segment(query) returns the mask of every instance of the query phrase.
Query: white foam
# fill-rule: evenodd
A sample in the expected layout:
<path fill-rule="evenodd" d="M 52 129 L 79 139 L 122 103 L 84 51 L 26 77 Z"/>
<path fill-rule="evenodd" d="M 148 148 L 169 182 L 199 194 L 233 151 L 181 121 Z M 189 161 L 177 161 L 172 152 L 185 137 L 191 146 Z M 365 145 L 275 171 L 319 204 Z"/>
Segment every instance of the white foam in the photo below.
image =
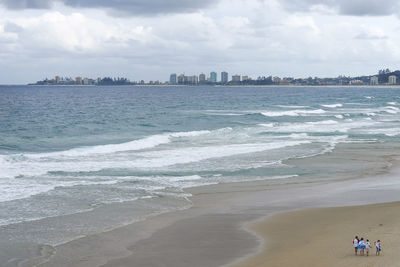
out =
<path fill-rule="evenodd" d="M 10 201 L 14 200 L 28 198 L 40 194 L 48 192 L 57 188 L 67 187 L 95 185 L 110 185 L 118 183 L 118 181 L 87 181 L 83 180 L 65 181 L 53 180 L 37 181 L 29 179 L 16 179 L 12 178 L 10 179 L 0 179 L 0 202 Z"/>
<path fill-rule="evenodd" d="M 345 117 L 342 115 L 335 115 L 335 117 L 339 119 L 343 119 Z"/>
<path fill-rule="evenodd" d="M 338 122 L 333 120 L 324 120 L 324 121 L 308 122 L 306 122 L 306 124 L 315 125 L 327 125 L 338 124 Z"/>
<path fill-rule="evenodd" d="M 304 139 L 309 137 L 310 136 L 306 133 L 294 133 L 290 135 L 291 138 L 296 139 Z"/>
<path fill-rule="evenodd" d="M 270 123 L 266 124 L 264 123 L 260 123 L 262 124 L 258 124 L 259 126 L 266 127 L 274 127 L 274 123 Z"/>
<path fill-rule="evenodd" d="M 342 104 L 321 104 L 321 106 L 328 108 L 336 108 L 341 107 L 344 105 Z"/>
<path fill-rule="evenodd" d="M 191 181 L 197 180 L 201 180 L 202 178 L 201 176 L 197 175 L 192 175 L 190 176 L 184 176 L 172 177 L 168 177 L 168 181 L 169 180 L 173 182 Z"/>
<path fill-rule="evenodd" d="M 180 132 L 164 134 L 150 136 L 145 138 L 124 143 L 118 144 L 111 144 L 88 147 L 84 147 L 76 148 L 69 150 L 56 152 L 35 154 L 25 154 L 24 156 L 31 158 L 37 158 L 60 157 L 66 157 L 87 156 L 95 154 L 107 154 L 128 151 L 137 151 L 156 147 L 160 145 L 170 143 L 172 138 L 187 137 L 193 137 L 210 133 L 210 131 L 192 131 L 190 132 Z"/>
<path fill-rule="evenodd" d="M 351 130 L 356 130 L 361 128 L 370 127 L 379 124 L 379 122 L 373 121 L 355 121 L 348 119 L 340 122 L 332 120 L 327 120 L 314 122 L 298 123 L 277 123 L 272 127 L 266 130 L 270 132 L 283 133 L 327 133 L 340 132 L 345 133 Z"/>
<path fill-rule="evenodd" d="M 269 143 L 261 143 L 218 145 L 194 147 L 193 146 L 171 149 L 167 149 L 152 151 L 139 151 L 134 153 L 105 155 L 89 155 L 65 158 L 61 157 L 46 158 L 45 160 L 39 157 L 28 158 L 18 161 L 10 161 L 4 160 L 4 156 L 0 156 L 0 168 L 4 171 L 0 174 L 0 178 L 11 178 L 19 176 L 25 177 L 46 175 L 51 172 L 88 172 L 99 171 L 105 169 L 128 169 L 137 168 L 141 169 L 156 168 L 180 164 L 195 162 L 209 159 L 225 157 L 276 149 L 303 144 L 309 142 L 299 141 L 272 141 Z"/>
<path fill-rule="evenodd" d="M 269 143 L 236 144 L 218 146 L 190 147 L 178 149 L 159 151 L 152 151 L 140 153 L 145 158 L 131 163 L 133 166 L 143 168 L 149 168 L 171 166 L 171 165 L 182 164 L 197 162 L 204 160 L 226 157 L 265 151 L 311 143 L 309 141 L 277 141 Z"/>
<path fill-rule="evenodd" d="M 371 134 L 380 134 L 385 135 L 389 137 L 391 137 L 400 136 L 400 129 L 399 127 L 396 127 L 392 128 L 377 128 L 367 129 L 361 132 Z"/>
<path fill-rule="evenodd" d="M 388 106 L 384 108 L 384 111 L 391 114 L 397 114 L 400 110 L 399 108 L 392 106 Z"/>
<path fill-rule="evenodd" d="M 388 105 L 397 105 L 397 102 L 387 102 Z"/>
<path fill-rule="evenodd" d="M 261 112 L 261 114 L 267 117 L 271 117 L 290 116 L 303 116 L 314 115 L 323 114 L 327 112 L 321 109 L 316 109 L 318 110 L 297 110 L 279 111 L 267 111 Z"/>

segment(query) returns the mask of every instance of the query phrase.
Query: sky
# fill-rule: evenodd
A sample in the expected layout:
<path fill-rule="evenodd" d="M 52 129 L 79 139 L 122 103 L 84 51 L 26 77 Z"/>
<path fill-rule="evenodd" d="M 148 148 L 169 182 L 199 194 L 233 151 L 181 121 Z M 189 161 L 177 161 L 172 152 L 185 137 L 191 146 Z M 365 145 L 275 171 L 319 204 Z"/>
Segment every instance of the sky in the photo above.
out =
<path fill-rule="evenodd" d="M 388 68 L 393 70 L 400 69 L 400 0 L 177 0 L 0 0 L 0 84 L 23 84 L 59 75 L 65 77 L 126 77 L 133 81 L 140 80 L 154 80 L 167 81 L 171 73 L 194 75 L 205 73 L 227 71 L 230 76 L 234 74 L 248 75 L 254 78 L 261 76 L 300 77 L 335 77 L 339 75 L 352 76 L 377 73 L 379 69 Z"/>

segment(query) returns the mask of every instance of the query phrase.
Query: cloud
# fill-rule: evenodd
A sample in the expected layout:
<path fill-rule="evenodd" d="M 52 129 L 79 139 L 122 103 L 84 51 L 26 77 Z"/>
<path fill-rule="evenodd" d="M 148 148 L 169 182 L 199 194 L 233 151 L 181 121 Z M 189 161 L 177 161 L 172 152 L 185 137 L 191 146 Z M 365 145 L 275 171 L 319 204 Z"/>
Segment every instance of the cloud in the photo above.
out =
<path fill-rule="evenodd" d="M 345 15 L 360 16 L 381 16 L 395 14 L 399 14 L 400 0 L 388 0 L 384 1 L 378 0 L 284 0 L 282 2 L 284 7 L 292 11 L 307 11 L 318 10 L 318 7 L 324 7 L 335 11 L 339 14 Z"/>
<path fill-rule="evenodd" d="M 10 33 L 18 33 L 23 31 L 23 28 L 16 24 L 11 22 L 9 22 L 4 25 L 4 31 Z"/>
<path fill-rule="evenodd" d="M 151 31 L 151 27 L 135 26 L 131 25 L 127 26 L 121 25 L 110 25 L 100 20 L 88 18 L 79 13 L 74 13 L 67 15 L 55 11 L 53 12 L 47 12 L 40 16 L 31 18 L 24 18 L 16 19 L 15 22 L 7 22 L 4 26 L 4 33 L 16 33 L 18 41 L 24 52 L 28 52 L 32 55 L 38 54 L 54 56 L 64 53 L 80 55 L 85 54 L 92 54 L 107 53 L 107 51 L 117 51 L 130 46 L 134 43 L 146 44 L 152 38 Z"/>
<path fill-rule="evenodd" d="M 373 16 L 341 16 L 346 8 L 350 9 L 350 4 L 337 0 L 292 0 L 289 8 L 289 0 L 220 0 L 209 8 L 202 8 L 208 5 L 194 3 L 191 7 L 178 9 L 167 7 L 159 0 L 143 0 L 146 16 L 115 17 L 109 16 L 105 12 L 120 12 L 124 7 L 132 9 L 140 0 L 89 1 L 61 0 L 41 1 L 8 1 L 9 9 L 0 7 L 0 70 L 0 83 L 11 83 L 30 82 L 57 74 L 72 76 L 125 76 L 132 79 L 167 80 L 171 72 L 195 74 L 226 70 L 230 73 L 248 74 L 253 77 L 269 75 L 304 77 L 317 75 L 328 76 L 370 73 L 381 67 L 394 68 L 400 59 L 400 37 L 398 33 L 398 18 L 394 16 L 379 17 Z M 161 6 L 154 10 L 158 15 L 150 16 L 150 7 L 157 3 Z M 176 7 L 177 3 L 187 6 L 183 1 L 172 0 L 168 3 Z M 366 5 L 370 7 L 373 1 L 365 0 Z M 184 10 L 194 10 L 200 8 L 198 12 L 189 12 Z M 16 11 L 10 8 L 23 8 Z M 91 6 L 100 8 L 83 8 Z M 0 0 L 4 5 L 6 0 Z"/>
<path fill-rule="evenodd" d="M 10 9 L 46 9 L 51 7 L 52 0 L 0 0 L 0 4 L 1 4 Z"/>
<path fill-rule="evenodd" d="M 10 9 L 50 9 L 54 3 L 60 2 L 66 5 L 66 6 L 82 8 L 99 8 L 104 9 L 115 15 L 147 15 L 162 14 L 185 13 L 197 11 L 200 9 L 205 8 L 216 1 L 206 0 L 201 1 L 195 0 L 167 0 L 169 1 L 161 0 L 0 0 L 0 4 Z"/>
<path fill-rule="evenodd" d="M 355 39 L 366 40 L 382 40 L 389 39 L 389 38 L 381 28 L 374 26 L 370 26 L 372 27 L 361 27 L 360 31 L 355 37 Z"/>

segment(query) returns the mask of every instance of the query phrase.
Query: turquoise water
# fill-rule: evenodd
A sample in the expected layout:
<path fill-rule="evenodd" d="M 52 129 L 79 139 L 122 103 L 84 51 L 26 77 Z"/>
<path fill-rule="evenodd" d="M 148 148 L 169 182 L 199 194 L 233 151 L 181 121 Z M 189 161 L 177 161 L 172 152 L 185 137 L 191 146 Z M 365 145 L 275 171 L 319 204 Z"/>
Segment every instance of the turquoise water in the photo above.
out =
<path fill-rule="evenodd" d="M 339 146 L 382 144 L 389 146 L 400 142 L 400 92 L 399 88 L 283 87 L 55 87 L 1 86 L 0 94 L 0 225 L 5 225 L 95 210 L 114 203 L 123 203 L 129 201 L 141 207 L 140 216 L 183 206 L 189 195 L 183 189 L 193 186 L 229 182 L 267 179 L 273 182 L 283 183 L 297 181 L 311 176 L 325 180 L 326 174 L 311 164 L 300 166 L 286 164 L 288 160 L 299 159 L 314 161 L 332 152 Z M 330 170 L 335 173 L 337 165 Z"/>

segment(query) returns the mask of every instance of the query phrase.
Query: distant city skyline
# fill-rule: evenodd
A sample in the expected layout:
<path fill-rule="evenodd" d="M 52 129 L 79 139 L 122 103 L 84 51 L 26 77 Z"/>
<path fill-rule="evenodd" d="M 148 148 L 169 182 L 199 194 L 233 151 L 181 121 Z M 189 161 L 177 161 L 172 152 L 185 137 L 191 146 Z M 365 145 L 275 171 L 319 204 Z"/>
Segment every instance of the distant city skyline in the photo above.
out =
<path fill-rule="evenodd" d="M 67 73 L 73 77 L 114 77 L 123 76 L 131 79 L 156 80 L 164 81 L 172 69 L 175 73 L 204 73 L 208 76 L 215 69 L 220 80 L 221 72 L 216 70 L 224 70 L 231 74 L 245 74 L 252 78 L 268 74 L 275 76 L 314 77 L 359 76 L 387 66 L 392 69 L 398 69 L 400 60 L 400 36 L 398 32 L 400 25 L 400 2 L 393 0 L 382 3 L 376 0 L 354 1 L 334 0 L 330 1 L 316 0 L 281 1 L 275 0 L 238 0 L 194 1 L 118 0 L 100 1 L 78 0 L 45 0 L 37 1 L 15 0 L 0 0 L 0 84 L 24 84 L 47 77 L 53 77 L 60 73 Z"/>
<path fill-rule="evenodd" d="M 97 78 L 96 79 L 78 76 L 74 78 L 68 77 L 62 77 L 58 75 L 51 79 L 46 78 L 35 83 L 30 83 L 30 85 L 341 85 L 400 85 L 400 70 L 392 71 L 388 69 L 382 69 L 375 75 L 366 75 L 355 77 L 346 76 L 330 77 L 308 77 L 304 78 L 269 76 L 261 76 L 254 78 L 247 75 L 237 74 L 231 75 L 231 79 L 229 79 L 229 73 L 223 70 L 218 81 L 218 74 L 214 71 L 210 72 L 208 77 L 204 72 L 197 75 L 192 75 L 178 74 L 174 73 L 170 74 L 169 80 L 164 81 L 156 80 L 144 81 L 146 80 L 130 80 L 124 77 L 112 78 L 111 77 Z"/>

